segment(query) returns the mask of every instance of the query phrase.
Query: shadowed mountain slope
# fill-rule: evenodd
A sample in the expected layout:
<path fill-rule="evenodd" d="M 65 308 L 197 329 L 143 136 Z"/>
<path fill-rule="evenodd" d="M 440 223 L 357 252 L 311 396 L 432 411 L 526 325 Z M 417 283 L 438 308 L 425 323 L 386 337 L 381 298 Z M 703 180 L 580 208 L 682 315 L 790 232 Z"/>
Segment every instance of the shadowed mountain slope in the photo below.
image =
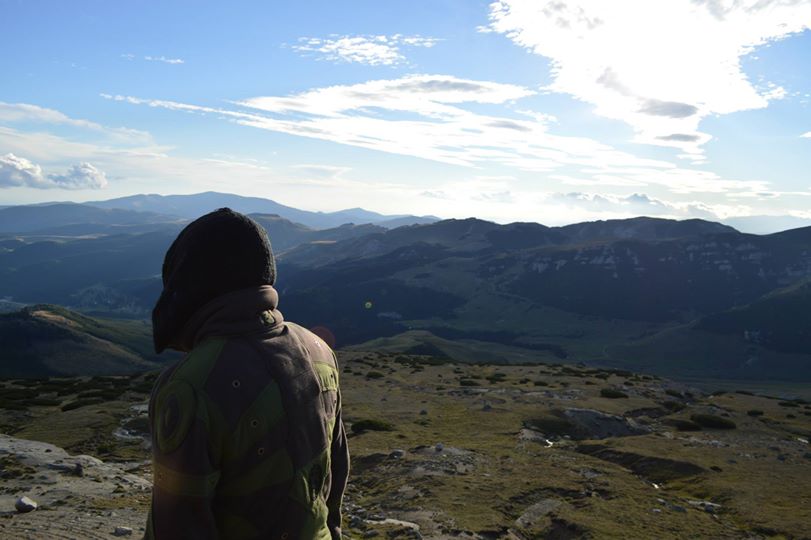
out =
<path fill-rule="evenodd" d="M 49 305 L 34 305 L 14 313 L 0 314 L 0 378 L 69 375 L 107 375 L 139 372 L 160 367 L 166 361 L 172 359 L 174 355 L 158 358 L 152 349 L 151 327 L 144 321 L 118 321 L 94 319 L 57 306 Z"/>

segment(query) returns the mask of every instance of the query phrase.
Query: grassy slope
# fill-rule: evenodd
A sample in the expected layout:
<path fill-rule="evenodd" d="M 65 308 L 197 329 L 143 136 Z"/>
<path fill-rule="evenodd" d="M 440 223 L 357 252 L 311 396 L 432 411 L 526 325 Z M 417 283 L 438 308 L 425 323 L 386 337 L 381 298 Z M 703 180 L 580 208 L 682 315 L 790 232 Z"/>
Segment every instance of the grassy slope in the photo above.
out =
<path fill-rule="evenodd" d="M 162 364 L 152 349 L 151 327 L 142 321 L 96 319 L 85 316 L 58 306 L 48 305 L 29 306 L 20 312 L 0 315 L 0 339 L 3 349 L 0 365 L 0 376 L 13 377 L 17 376 L 120 374 L 154 369 Z"/>

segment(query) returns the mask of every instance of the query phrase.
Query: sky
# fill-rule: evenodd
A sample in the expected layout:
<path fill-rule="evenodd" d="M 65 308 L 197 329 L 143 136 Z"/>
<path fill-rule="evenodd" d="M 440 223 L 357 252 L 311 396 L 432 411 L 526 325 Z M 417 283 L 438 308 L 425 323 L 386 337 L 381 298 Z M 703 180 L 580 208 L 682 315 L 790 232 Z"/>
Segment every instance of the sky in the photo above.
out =
<path fill-rule="evenodd" d="M 0 0 L 3 22 L 0 49 L 0 205 L 101 200 L 141 193 L 178 194 L 217 191 L 264 197 L 302 209 L 328 211 L 359 207 L 383 213 L 483 218 L 499 222 L 533 221 L 551 225 L 640 215 L 721 220 L 769 215 L 774 223 L 811 218 L 811 0 L 586 0 L 564 1 L 521 0 L 253 1 L 90 1 Z"/>

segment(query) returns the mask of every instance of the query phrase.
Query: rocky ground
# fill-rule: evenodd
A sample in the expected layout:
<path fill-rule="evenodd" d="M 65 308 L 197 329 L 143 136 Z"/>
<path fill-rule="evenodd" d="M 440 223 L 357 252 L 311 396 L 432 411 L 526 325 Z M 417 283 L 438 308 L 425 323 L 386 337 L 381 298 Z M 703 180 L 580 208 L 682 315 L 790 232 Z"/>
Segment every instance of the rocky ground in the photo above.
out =
<path fill-rule="evenodd" d="M 730 391 L 710 395 L 655 377 L 566 365 L 496 366 L 448 364 L 429 357 L 353 352 L 340 355 L 345 418 L 353 457 L 352 477 L 346 500 L 345 531 L 350 538 L 524 539 L 623 538 L 808 538 L 811 519 L 811 405 L 805 401 Z M 143 535 L 150 484 L 144 403 L 154 375 L 0 382 L 0 463 L 0 538 L 106 538 Z M 24 495 L 37 502 L 39 508 L 26 514 L 15 510 L 15 501 Z"/>

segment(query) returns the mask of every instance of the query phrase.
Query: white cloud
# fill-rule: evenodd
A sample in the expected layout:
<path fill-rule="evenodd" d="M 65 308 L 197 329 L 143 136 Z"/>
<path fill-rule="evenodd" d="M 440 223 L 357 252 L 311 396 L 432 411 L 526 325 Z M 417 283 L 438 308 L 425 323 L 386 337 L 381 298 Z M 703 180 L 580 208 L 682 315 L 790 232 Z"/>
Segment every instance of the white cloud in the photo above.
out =
<path fill-rule="evenodd" d="M 811 131 L 810 131 L 801 135 L 802 138 L 811 138 Z"/>
<path fill-rule="evenodd" d="M 0 188 L 19 187 L 27 187 L 41 189 L 101 189 L 107 185 L 106 175 L 88 162 L 72 166 L 63 174 L 44 174 L 41 167 L 25 158 L 9 153 L 0 157 Z"/>
<path fill-rule="evenodd" d="M 539 114 L 528 115 L 512 110 L 512 103 L 535 92 L 517 85 L 465 79 L 444 75 L 410 75 L 396 79 L 326 87 L 286 96 L 262 96 L 235 102 L 231 109 L 214 108 L 161 100 L 151 100 L 127 96 L 102 96 L 116 101 L 228 118 L 236 123 L 257 128 L 467 167 L 498 166 L 540 174 L 568 175 L 576 182 L 578 178 L 602 184 L 645 186 L 658 185 L 676 193 L 766 192 L 768 184 L 764 182 L 724 179 L 709 171 L 677 167 L 669 162 L 638 157 L 585 137 L 559 136 L 549 132 L 550 118 Z M 480 104 L 501 105 L 505 115 L 497 116 L 475 112 L 469 108 Z"/>
<path fill-rule="evenodd" d="M 811 2 L 799 0 L 674 0 L 655 2 L 648 0 L 627 0 L 616 2 L 585 0 L 541 2 L 534 0 L 499 0 L 490 5 L 490 29 L 504 34 L 518 45 L 551 60 L 553 81 L 549 88 L 594 105 L 596 114 L 626 122 L 634 128 L 638 142 L 681 148 L 686 159 L 701 155 L 701 146 L 711 138 L 698 130 L 700 121 L 707 116 L 763 108 L 772 100 L 783 98 L 786 90 L 772 83 L 759 86 L 750 81 L 741 68 L 741 59 L 759 47 L 811 28 Z"/>
<path fill-rule="evenodd" d="M 105 173 L 101 171 L 91 164 L 85 162 L 70 167 L 64 174 L 54 174 L 48 175 L 47 179 L 56 187 L 66 189 L 101 189 L 107 186 L 107 181 Z"/>
<path fill-rule="evenodd" d="M 182 59 L 178 58 L 170 58 L 163 56 L 153 57 L 155 56 L 144 56 L 144 60 L 156 62 L 160 62 L 174 65 L 183 64 L 186 62 Z"/>
<path fill-rule="evenodd" d="M 357 63 L 375 66 L 380 65 L 392 65 L 404 63 L 406 59 L 400 50 L 404 47 L 418 47 L 429 48 L 434 46 L 439 40 L 435 38 L 425 37 L 417 35 L 409 36 L 396 34 L 389 36 L 384 35 L 332 36 L 326 38 L 304 37 L 299 39 L 297 44 L 292 45 L 293 50 L 306 55 L 313 54 L 319 59 L 336 62 Z"/>

